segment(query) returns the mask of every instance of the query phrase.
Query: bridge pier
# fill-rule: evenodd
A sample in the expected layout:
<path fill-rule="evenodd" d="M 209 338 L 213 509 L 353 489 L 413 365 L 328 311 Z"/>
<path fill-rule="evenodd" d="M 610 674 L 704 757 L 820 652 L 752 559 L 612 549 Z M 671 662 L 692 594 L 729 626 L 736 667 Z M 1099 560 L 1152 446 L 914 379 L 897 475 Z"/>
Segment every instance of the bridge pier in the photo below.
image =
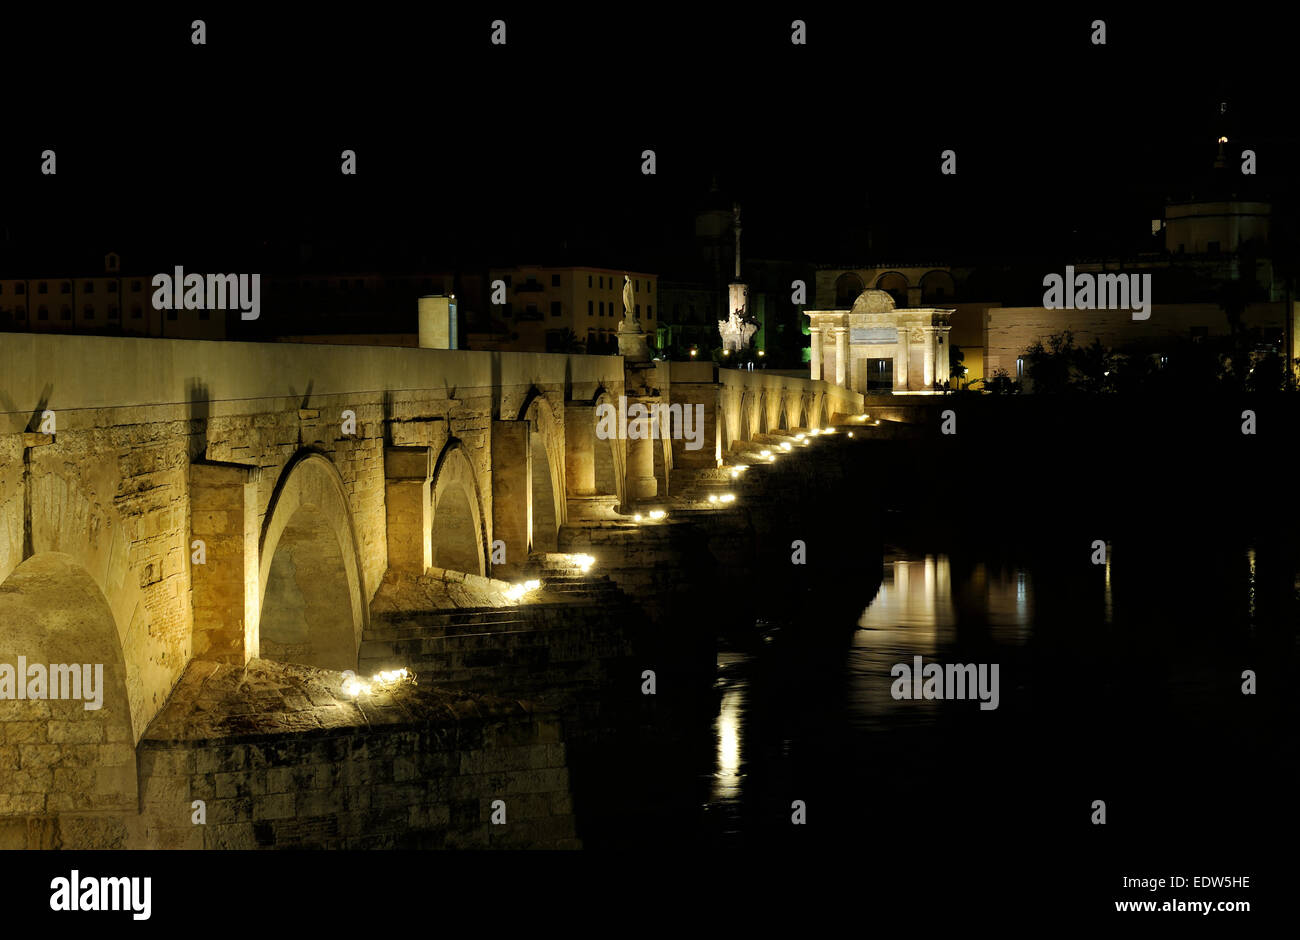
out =
<path fill-rule="evenodd" d="M 191 565 L 193 608 L 193 657 L 199 659 L 242 666 L 258 655 L 260 611 L 258 481 L 261 468 L 237 464 L 203 462 L 190 465 L 191 539 L 203 541 L 204 562 Z"/>
<path fill-rule="evenodd" d="M 590 496 L 596 494 L 595 453 L 595 424 L 594 403 L 584 402 L 568 402 L 565 406 L 565 467 L 567 496 Z"/>
<path fill-rule="evenodd" d="M 529 421 L 493 420 L 491 439 L 492 467 L 492 498 L 493 540 L 505 541 L 506 563 L 493 569 L 493 576 L 510 578 L 521 571 L 528 558 L 532 523 L 532 458 Z"/>
<path fill-rule="evenodd" d="M 431 484 L 433 472 L 433 453 L 430 447 L 405 446 L 385 448 L 385 486 L 386 534 L 389 569 L 400 573 L 423 575 L 433 564 Z"/>

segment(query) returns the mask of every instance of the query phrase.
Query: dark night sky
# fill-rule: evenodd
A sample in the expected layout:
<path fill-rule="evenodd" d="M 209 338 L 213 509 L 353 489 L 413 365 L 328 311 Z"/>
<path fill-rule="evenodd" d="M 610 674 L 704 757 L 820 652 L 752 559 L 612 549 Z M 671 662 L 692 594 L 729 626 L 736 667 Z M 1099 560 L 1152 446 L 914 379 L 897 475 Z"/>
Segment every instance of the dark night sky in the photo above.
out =
<path fill-rule="evenodd" d="M 793 13 L 751 5 L 729 19 L 691 7 L 540 9 L 516 12 L 373 11 L 347 18 L 308 6 L 292 20 L 208 12 L 208 46 L 189 44 L 190 13 L 96 15 L 4 22 L 5 31 L 24 38 L 7 58 L 10 92 L 0 170 L 6 178 L 0 268 L 56 266 L 112 248 L 152 263 L 212 264 L 224 269 L 293 267 L 300 243 L 315 245 L 316 270 L 430 267 L 554 260 L 661 269 L 685 240 L 712 178 L 744 205 L 750 253 L 823 262 L 865 260 L 868 221 L 886 259 L 946 260 L 1113 253 L 1138 242 L 1166 196 L 1196 190 L 1210 167 L 1220 131 L 1259 153 L 1260 174 L 1251 187 L 1286 201 L 1297 142 L 1283 35 L 1266 21 L 1141 21 L 1125 8 L 956 12 L 917 6 L 891 17 L 872 4 L 853 9 L 801 4 Z M 489 21 L 500 14 L 510 24 L 506 49 L 488 45 Z M 38 175 L 39 152 L 49 145 L 58 150 L 58 178 Z M 790 46 L 789 23 L 796 15 L 809 21 L 809 47 Z M 338 153 L 346 147 L 359 151 L 359 177 L 338 173 Z M 958 177 L 939 175 L 939 153 L 958 151 Z M 657 150 L 658 175 L 640 175 L 640 152 Z M 1090 45 L 1092 19 L 1107 20 L 1107 46 Z"/>

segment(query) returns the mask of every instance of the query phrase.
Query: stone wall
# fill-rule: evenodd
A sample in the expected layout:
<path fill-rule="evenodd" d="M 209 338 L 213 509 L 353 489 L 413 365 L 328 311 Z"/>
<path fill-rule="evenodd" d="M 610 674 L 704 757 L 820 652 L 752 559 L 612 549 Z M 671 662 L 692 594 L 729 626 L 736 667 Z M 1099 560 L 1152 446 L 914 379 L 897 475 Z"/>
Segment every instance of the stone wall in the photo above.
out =
<path fill-rule="evenodd" d="M 0 847 L 59 848 L 576 848 L 564 742 L 558 719 L 525 703 L 407 686 L 352 699 L 340 692 L 340 674 L 255 660 L 245 669 L 208 663 L 193 663 L 139 748 L 139 812 L 65 813 L 54 819 L 12 818 L 0 822 Z M 505 824 L 491 822 L 496 799 L 505 802 Z M 206 822 L 194 823 L 195 800 L 205 803 Z"/>
<path fill-rule="evenodd" d="M 538 394 L 561 422 L 566 399 L 590 400 L 601 390 L 622 390 L 622 362 L 617 358 L 374 347 L 207 342 L 116 337 L 13 334 L 0 348 L 0 580 L 25 558 L 47 550 L 69 555 L 89 572 L 111 608 L 124 656 L 132 733 L 138 741 L 193 655 L 191 517 L 197 514 L 221 529 L 208 507 L 191 505 L 190 468 L 192 461 L 226 462 L 255 468 L 257 531 L 266 532 L 268 509 L 289 460 L 308 451 L 323 454 L 339 474 L 355 533 L 367 604 L 387 570 L 384 445 L 443 447 L 454 436 L 473 462 L 489 538 L 492 510 L 490 421 L 497 416 L 513 417 Z M 54 434 L 39 433 L 43 419 L 53 420 Z M 343 426 L 345 410 L 355 416 L 355 428 Z"/>

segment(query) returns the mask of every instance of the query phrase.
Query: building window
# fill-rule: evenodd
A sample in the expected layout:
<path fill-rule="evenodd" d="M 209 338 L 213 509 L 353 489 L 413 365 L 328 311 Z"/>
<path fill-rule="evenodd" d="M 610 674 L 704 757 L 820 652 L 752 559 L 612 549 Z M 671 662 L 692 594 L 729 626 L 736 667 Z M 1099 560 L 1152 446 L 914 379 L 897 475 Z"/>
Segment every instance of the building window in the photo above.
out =
<path fill-rule="evenodd" d="M 633 283 L 634 283 L 634 293 L 639 291 L 639 279 L 635 279 Z"/>
<path fill-rule="evenodd" d="M 594 301 L 588 300 L 588 316 L 594 316 Z"/>
<path fill-rule="evenodd" d="M 108 284 L 108 293 L 118 293 L 118 281 L 110 281 Z"/>
<path fill-rule="evenodd" d="M 86 281 L 83 285 L 83 292 L 89 294 L 94 293 L 94 282 L 90 281 Z"/>
<path fill-rule="evenodd" d="M 142 284 L 140 280 L 135 280 L 131 282 L 131 291 L 137 293 L 142 290 Z"/>
<path fill-rule="evenodd" d="M 557 301 L 551 301 L 551 316 L 558 317 L 561 315 L 561 302 Z"/>
<path fill-rule="evenodd" d="M 653 319 L 653 305 L 647 305 L 647 319 Z"/>
<path fill-rule="evenodd" d="M 131 312 L 131 319 L 142 319 L 142 308 L 138 305 L 133 305 Z"/>
<path fill-rule="evenodd" d="M 363 279 L 358 278 L 354 280 L 354 287 L 357 289 L 363 289 L 365 285 Z"/>
<path fill-rule="evenodd" d="M 15 285 L 15 293 L 18 295 L 25 295 L 25 283 L 19 283 Z"/>
<path fill-rule="evenodd" d="M 1207 245 L 1207 251 L 1209 254 L 1216 255 L 1220 253 L 1220 241 L 1210 241 Z"/>
<path fill-rule="evenodd" d="M 588 286 L 590 289 L 593 285 L 593 276 L 589 275 L 588 276 Z"/>
<path fill-rule="evenodd" d="M 38 320 L 48 320 L 49 318 L 48 308 L 42 304 L 38 309 Z"/>
<path fill-rule="evenodd" d="M 68 321 L 72 319 L 72 310 L 70 306 L 62 304 L 60 314 L 62 320 Z"/>
<path fill-rule="evenodd" d="M 605 304 L 603 301 L 599 303 L 599 316 L 604 318 L 605 314 Z"/>
<path fill-rule="evenodd" d="M 48 294 L 48 286 L 47 282 L 40 282 L 38 285 L 38 294 Z"/>
<path fill-rule="evenodd" d="M 117 305 L 110 305 L 108 309 L 108 318 L 111 320 L 119 319 L 119 309 Z"/>
<path fill-rule="evenodd" d="M 652 282 L 648 280 L 647 283 L 647 289 L 648 293 L 652 293 L 653 284 Z"/>
<path fill-rule="evenodd" d="M 177 310 L 173 309 L 169 309 L 167 312 L 167 319 L 171 321 L 177 320 L 178 316 Z"/>
<path fill-rule="evenodd" d="M 551 275 L 551 287 L 557 287 L 561 286 L 561 276 L 557 273 Z"/>
<path fill-rule="evenodd" d="M 605 286 L 604 281 L 605 280 L 603 276 L 599 276 L 599 286 L 602 290 Z"/>
<path fill-rule="evenodd" d="M 60 284 L 62 294 L 71 294 L 71 282 L 65 281 Z"/>
<path fill-rule="evenodd" d="M 83 305 L 83 314 L 85 319 L 90 320 L 95 319 L 95 313 L 93 305 Z"/>

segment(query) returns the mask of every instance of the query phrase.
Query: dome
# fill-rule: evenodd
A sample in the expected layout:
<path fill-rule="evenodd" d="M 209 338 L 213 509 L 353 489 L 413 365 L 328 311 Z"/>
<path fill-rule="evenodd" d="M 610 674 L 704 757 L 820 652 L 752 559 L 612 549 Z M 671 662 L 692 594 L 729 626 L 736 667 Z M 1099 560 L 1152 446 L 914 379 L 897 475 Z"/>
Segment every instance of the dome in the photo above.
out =
<path fill-rule="evenodd" d="M 891 312 L 895 310 L 895 302 L 892 296 L 886 291 L 877 289 L 866 289 L 860 294 L 852 305 L 851 314 L 869 314 Z"/>

